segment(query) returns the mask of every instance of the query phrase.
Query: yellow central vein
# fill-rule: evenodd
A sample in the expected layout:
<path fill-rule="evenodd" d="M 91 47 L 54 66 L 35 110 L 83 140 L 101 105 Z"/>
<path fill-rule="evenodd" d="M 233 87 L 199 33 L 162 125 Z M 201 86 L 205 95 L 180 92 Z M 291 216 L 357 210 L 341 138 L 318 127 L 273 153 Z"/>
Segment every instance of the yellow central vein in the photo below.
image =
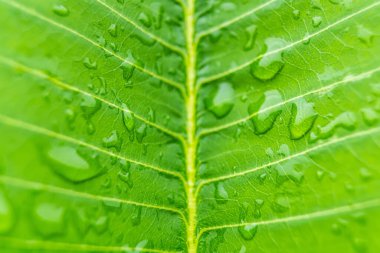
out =
<path fill-rule="evenodd" d="M 186 82 L 187 94 L 186 101 L 187 121 L 186 125 L 187 139 L 185 147 L 186 155 L 186 169 L 187 179 L 186 186 L 187 196 L 188 212 L 187 241 L 188 253 L 194 253 L 197 251 L 195 234 L 196 230 L 196 199 L 194 194 L 195 176 L 195 163 L 197 142 L 195 133 L 196 129 L 195 120 L 196 122 L 196 91 L 195 87 L 196 77 L 196 44 L 194 40 L 194 28 L 195 24 L 194 15 L 194 0 L 189 0 L 186 8 L 185 9 L 185 31 L 187 51 L 186 64 Z"/>

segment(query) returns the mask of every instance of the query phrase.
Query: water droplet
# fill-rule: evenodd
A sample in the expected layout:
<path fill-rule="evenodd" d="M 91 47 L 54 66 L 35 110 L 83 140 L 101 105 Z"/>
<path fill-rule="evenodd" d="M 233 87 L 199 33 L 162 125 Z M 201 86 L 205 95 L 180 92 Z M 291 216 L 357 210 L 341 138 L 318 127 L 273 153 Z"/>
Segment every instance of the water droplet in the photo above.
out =
<path fill-rule="evenodd" d="M 251 25 L 245 28 L 245 32 L 247 40 L 244 46 L 244 50 L 247 51 L 252 49 L 254 45 L 255 41 L 256 33 L 257 30 L 257 26 L 255 25 Z"/>
<path fill-rule="evenodd" d="M 223 183 L 216 183 L 215 186 L 215 198 L 218 204 L 223 204 L 227 202 L 229 197 L 228 194 L 228 193 L 225 189 Z"/>
<path fill-rule="evenodd" d="M 135 122 L 134 115 L 129 109 L 126 104 L 122 104 L 123 114 L 123 121 L 125 126 L 129 132 L 132 132 L 135 126 Z"/>
<path fill-rule="evenodd" d="M 103 146 L 107 148 L 114 148 L 118 151 L 120 151 L 122 143 L 122 139 L 119 136 L 119 135 L 116 130 L 113 130 L 109 136 L 104 138 L 103 139 Z"/>
<path fill-rule="evenodd" d="M 283 98 L 279 91 L 275 90 L 271 90 L 266 92 L 260 99 L 257 103 L 250 104 L 248 108 L 248 113 L 251 115 L 256 115 L 252 119 L 256 134 L 263 134 L 269 131 L 273 126 L 275 121 L 282 111 L 281 107 L 273 107 L 283 102 Z"/>
<path fill-rule="evenodd" d="M 147 131 L 147 125 L 144 123 L 143 123 L 135 130 L 136 132 L 136 138 L 139 143 L 143 143 L 142 142 L 146 135 Z"/>
<path fill-rule="evenodd" d="M 125 62 L 121 65 L 120 69 L 121 68 L 123 72 L 123 78 L 126 82 L 126 86 L 131 86 L 132 84 L 131 79 L 133 75 L 135 68 L 135 66 L 132 66 L 132 65 Z"/>
<path fill-rule="evenodd" d="M 312 25 L 315 27 L 321 26 L 320 25 L 322 22 L 322 17 L 320 16 L 316 16 L 312 18 Z"/>
<path fill-rule="evenodd" d="M 360 176 L 363 181 L 367 181 L 371 179 L 372 177 L 372 173 L 366 168 L 362 167 L 361 169 L 360 167 Z"/>
<path fill-rule="evenodd" d="M 91 61 L 89 57 L 85 57 L 83 61 L 83 64 L 86 68 L 94 70 L 97 69 L 97 65 L 96 61 Z"/>
<path fill-rule="evenodd" d="M 290 202 L 288 198 L 284 195 L 278 195 L 275 199 L 272 206 L 273 211 L 280 213 L 282 213 L 288 211 L 290 207 Z"/>
<path fill-rule="evenodd" d="M 149 17 L 146 13 L 142 12 L 141 12 L 138 17 L 138 19 L 144 26 L 148 28 L 151 27 L 152 23 L 152 21 L 150 17 L 150 15 Z"/>
<path fill-rule="evenodd" d="M 221 4 L 220 7 L 221 10 L 224 11 L 230 12 L 236 10 L 236 5 L 234 3 L 230 2 L 225 2 Z"/>
<path fill-rule="evenodd" d="M 311 4 L 312 8 L 322 10 L 322 6 L 320 0 L 311 0 Z"/>
<path fill-rule="evenodd" d="M 133 187 L 133 182 L 131 178 L 131 173 L 128 171 L 120 171 L 118 174 L 119 179 L 126 183 L 130 189 L 131 188 Z"/>
<path fill-rule="evenodd" d="M 239 253 L 246 253 L 246 249 L 245 245 L 242 245 L 240 249 Z"/>
<path fill-rule="evenodd" d="M 368 126 L 371 126 L 378 122 L 379 117 L 378 116 L 377 112 L 371 108 L 363 108 L 361 111 L 363 118 L 365 122 Z"/>
<path fill-rule="evenodd" d="M 101 234 L 105 232 L 107 230 L 108 224 L 108 217 L 106 216 L 102 216 L 98 218 L 92 224 L 97 234 Z"/>
<path fill-rule="evenodd" d="M 102 173 L 103 169 L 99 165 L 96 157 L 87 157 L 76 149 L 70 146 L 54 146 L 47 151 L 47 157 L 48 161 L 51 165 L 52 170 L 67 180 L 74 182 L 81 182 L 95 177 Z"/>
<path fill-rule="evenodd" d="M 298 100 L 292 105 L 292 115 L 289 127 L 290 131 L 290 135 L 291 139 L 299 139 L 303 137 L 306 133 L 310 131 L 317 117 L 317 114 L 314 109 L 314 103 L 310 103 L 308 102 L 303 98 Z"/>
<path fill-rule="evenodd" d="M 360 41 L 367 45 L 368 47 L 372 42 L 373 38 L 375 34 L 373 32 L 362 25 L 358 25 L 357 28 L 357 35 Z"/>
<path fill-rule="evenodd" d="M 248 240 L 252 240 L 255 236 L 257 232 L 258 228 L 258 225 L 256 224 L 248 224 L 250 225 L 240 226 L 239 225 L 238 230 L 243 239 Z"/>
<path fill-rule="evenodd" d="M 279 164 L 275 166 L 275 170 L 277 174 L 276 182 L 279 186 L 280 185 L 284 182 L 290 179 L 292 181 L 297 184 L 300 184 L 303 180 L 304 176 L 304 172 L 303 171 L 309 163 L 309 162 L 308 158 L 304 157 L 299 157 L 299 158 L 291 160 L 289 160 L 283 163 Z"/>
<path fill-rule="evenodd" d="M 70 13 L 68 8 L 63 5 L 56 5 L 53 7 L 53 11 L 56 15 L 64 17 L 68 16 Z"/>
<path fill-rule="evenodd" d="M 32 220 L 36 228 L 43 236 L 48 237 L 63 234 L 66 226 L 65 215 L 66 210 L 65 210 L 64 206 L 51 203 L 43 202 L 37 204 L 34 208 L 33 214 L 34 218 Z"/>
<path fill-rule="evenodd" d="M 281 145 L 278 151 L 277 152 L 278 155 L 285 157 L 290 155 L 290 150 L 288 145 L 286 144 L 281 144 Z"/>
<path fill-rule="evenodd" d="M 296 10 L 293 10 L 292 15 L 293 13 L 293 18 L 297 20 L 300 18 L 300 11 L 298 9 L 294 9 Z"/>
<path fill-rule="evenodd" d="M 7 232 L 12 228 L 15 221 L 14 211 L 12 206 L 8 198 L 3 191 L 0 191 L 0 234 L 6 233 Z"/>
<path fill-rule="evenodd" d="M 353 247 L 356 252 L 360 253 L 364 253 L 368 252 L 368 248 L 366 240 L 359 238 L 354 238 L 353 241 Z"/>
<path fill-rule="evenodd" d="M 131 221 L 133 226 L 136 226 L 140 224 L 141 222 L 142 207 L 140 206 L 136 206 L 131 217 Z"/>
<path fill-rule="evenodd" d="M 234 103 L 234 90 L 231 84 L 227 82 L 224 82 L 219 84 L 211 90 L 210 94 L 205 100 L 205 105 L 207 109 L 213 113 L 216 117 L 220 118 L 224 117 L 232 110 Z"/>
<path fill-rule="evenodd" d="M 280 72 L 284 65 L 283 57 L 284 51 L 280 49 L 284 48 L 287 44 L 285 40 L 277 38 L 269 38 L 265 40 L 265 52 L 263 56 L 260 60 L 254 62 L 251 66 L 251 74 L 258 79 L 262 81 L 267 81 L 272 79 Z"/>
<path fill-rule="evenodd" d="M 76 115 L 74 111 L 70 108 L 69 108 L 64 111 L 66 120 L 68 125 L 70 129 L 74 128 L 74 125 L 73 124 L 76 117 Z"/>
<path fill-rule="evenodd" d="M 109 34 L 114 37 L 117 37 L 117 25 L 115 24 L 111 24 L 108 29 Z"/>
<path fill-rule="evenodd" d="M 317 139 L 325 139 L 330 137 L 334 135 L 336 129 L 340 127 L 348 130 L 352 130 L 355 128 L 356 120 L 357 122 L 356 117 L 354 113 L 352 112 L 344 112 L 337 116 L 336 118 L 326 125 L 318 128 Z"/>
<path fill-rule="evenodd" d="M 261 216 L 261 209 L 264 204 L 264 200 L 260 199 L 255 199 L 255 204 L 254 211 L 253 213 L 255 218 L 260 218 Z"/>
<path fill-rule="evenodd" d="M 82 96 L 82 100 L 80 104 L 81 109 L 83 112 L 85 118 L 88 119 L 89 119 L 100 109 L 101 105 L 100 101 L 90 96 Z"/>
<path fill-rule="evenodd" d="M 322 180 L 325 174 L 325 171 L 321 170 L 317 170 L 316 174 L 317 176 L 317 178 L 320 182 Z"/>

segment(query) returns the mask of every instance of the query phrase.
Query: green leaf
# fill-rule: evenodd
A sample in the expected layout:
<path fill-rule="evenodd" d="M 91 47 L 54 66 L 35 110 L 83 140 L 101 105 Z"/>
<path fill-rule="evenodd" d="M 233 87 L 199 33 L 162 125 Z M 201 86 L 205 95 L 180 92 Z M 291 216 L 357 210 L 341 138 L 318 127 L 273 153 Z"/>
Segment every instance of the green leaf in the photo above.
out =
<path fill-rule="evenodd" d="M 149 0 L 0 0 L 0 252 L 285 252 L 378 252 L 380 220 L 380 59 L 380 2 L 376 0 L 259 0 L 255 1 Z"/>

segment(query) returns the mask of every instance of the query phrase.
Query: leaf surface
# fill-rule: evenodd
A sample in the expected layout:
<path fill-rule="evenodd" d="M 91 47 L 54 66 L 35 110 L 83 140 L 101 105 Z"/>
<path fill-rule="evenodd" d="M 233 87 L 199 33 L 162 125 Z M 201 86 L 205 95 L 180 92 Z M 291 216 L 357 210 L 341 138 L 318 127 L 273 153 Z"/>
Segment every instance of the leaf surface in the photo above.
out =
<path fill-rule="evenodd" d="M 268 252 L 377 252 L 380 248 L 378 240 L 380 197 L 379 151 L 380 139 L 380 62 L 377 56 L 380 52 L 380 2 L 373 0 L 250 1 L 152 0 L 64 0 L 56 1 L 0 0 L 0 155 L 0 249 L 5 252 Z"/>

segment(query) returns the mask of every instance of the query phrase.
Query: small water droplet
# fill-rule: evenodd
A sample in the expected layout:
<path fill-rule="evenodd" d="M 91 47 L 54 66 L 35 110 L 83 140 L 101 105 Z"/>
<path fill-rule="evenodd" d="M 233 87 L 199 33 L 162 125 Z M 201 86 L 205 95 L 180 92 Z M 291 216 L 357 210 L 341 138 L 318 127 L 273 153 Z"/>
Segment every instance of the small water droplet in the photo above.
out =
<path fill-rule="evenodd" d="M 372 173 L 366 168 L 362 167 L 361 169 L 360 167 L 360 176 L 363 181 L 369 181 L 372 177 Z"/>
<path fill-rule="evenodd" d="M 274 106 L 283 102 L 283 98 L 279 91 L 275 90 L 271 90 L 266 92 L 260 99 L 257 103 L 250 104 L 248 107 L 248 111 L 249 115 L 256 115 L 252 119 L 256 134 L 264 134 L 270 130 L 273 126 L 275 121 L 282 111 L 281 107 L 277 107 L 271 108 Z"/>
<path fill-rule="evenodd" d="M 251 25 L 245 28 L 246 39 L 247 38 L 246 42 L 244 46 L 244 50 L 247 51 L 252 49 L 254 45 L 255 41 L 256 34 L 257 28 L 257 26 L 255 25 Z"/>
<path fill-rule="evenodd" d="M 103 139 L 103 146 L 107 148 L 114 148 L 118 151 L 120 151 L 122 143 L 122 139 L 119 136 L 118 132 L 115 130 L 113 130 L 109 136 L 104 138 Z"/>
<path fill-rule="evenodd" d="M 70 13 L 68 8 L 63 5 L 56 5 L 53 7 L 53 11 L 56 15 L 64 17 L 68 16 Z"/>
<path fill-rule="evenodd" d="M 255 204 L 254 211 L 253 213 L 255 218 L 260 218 L 261 216 L 261 209 L 264 204 L 264 200 L 260 199 L 255 199 Z"/>
<path fill-rule="evenodd" d="M 11 203 L 8 198 L 3 191 L 0 191 L 0 234 L 3 234 L 7 232 L 12 228 L 15 221 L 14 211 Z"/>
<path fill-rule="evenodd" d="M 108 224 L 108 217 L 106 216 L 100 216 L 92 224 L 97 234 L 103 234 L 106 230 L 107 232 Z"/>
<path fill-rule="evenodd" d="M 370 30 L 362 25 L 358 25 L 357 28 L 357 35 L 360 41 L 367 45 L 368 47 L 372 42 L 373 38 L 375 34 Z"/>
<path fill-rule="evenodd" d="M 322 6 L 320 0 L 311 0 L 311 6 L 312 8 L 322 10 Z"/>
<path fill-rule="evenodd" d="M 223 183 L 216 183 L 215 186 L 215 198 L 217 202 L 217 203 L 222 204 L 226 203 L 228 201 L 229 195 L 228 197 L 228 192 L 225 190 L 224 185 Z"/>
<path fill-rule="evenodd" d="M 258 225 L 256 224 L 248 224 L 250 225 L 240 226 L 239 225 L 238 230 L 243 239 L 248 240 L 252 240 L 255 236 L 257 232 L 258 228 Z"/>
<path fill-rule="evenodd" d="M 89 57 L 85 57 L 83 61 L 83 65 L 87 68 L 93 70 L 97 69 L 97 65 L 96 61 L 91 61 Z"/>
<path fill-rule="evenodd" d="M 361 111 L 364 121 L 368 126 L 371 126 L 377 123 L 379 119 L 377 112 L 371 108 L 363 108 Z"/>
<path fill-rule="evenodd" d="M 312 25 L 315 27 L 319 27 L 322 22 L 322 17 L 320 16 L 316 16 L 312 18 Z"/>
<path fill-rule="evenodd" d="M 148 28 L 151 27 L 152 23 L 152 21 L 150 17 L 150 15 L 149 17 L 146 13 L 142 12 L 141 12 L 138 17 L 138 19 L 144 26 Z"/>
<path fill-rule="evenodd" d="M 83 116 L 87 119 L 89 119 L 100 109 L 101 105 L 100 101 L 90 96 L 82 96 L 82 100 L 80 104 L 81 109 L 83 112 Z"/>
<path fill-rule="evenodd" d="M 141 222 L 142 211 L 142 207 L 140 206 L 136 206 L 131 217 L 131 221 L 133 226 L 136 226 L 140 224 Z"/>
<path fill-rule="evenodd" d="M 288 211 L 290 207 L 290 202 L 288 198 L 284 195 L 277 195 L 272 205 L 273 212 L 274 211 L 280 213 L 282 213 Z"/>
<path fill-rule="evenodd" d="M 224 117 L 232 110 L 234 103 L 234 91 L 233 87 L 230 83 L 226 82 L 224 82 L 219 84 L 211 90 L 210 94 L 205 100 L 205 105 L 207 109 L 213 113 L 216 117 L 220 118 Z"/>
<path fill-rule="evenodd" d="M 109 34 L 114 37 L 117 37 L 117 25 L 115 24 L 111 24 L 108 29 Z"/>
<path fill-rule="evenodd" d="M 125 126 L 129 132 L 132 132 L 135 127 L 135 123 L 134 114 L 131 112 L 126 104 L 122 104 L 123 114 L 123 121 Z"/>
<path fill-rule="evenodd" d="M 34 208 L 33 214 L 34 218 L 32 220 L 36 228 L 43 236 L 48 237 L 63 234 L 65 230 L 66 225 L 65 216 L 66 211 L 64 206 L 46 202 L 42 202 L 37 204 Z"/>
<path fill-rule="evenodd" d="M 292 15 L 293 13 L 293 18 L 297 20 L 300 18 L 300 10 L 296 9 L 294 11 L 293 9 Z"/>
<path fill-rule="evenodd" d="M 284 65 L 283 55 L 285 51 L 280 49 L 284 48 L 287 44 L 285 40 L 278 38 L 267 38 L 265 41 L 265 53 L 261 59 L 251 64 L 251 72 L 252 76 L 262 81 L 267 81 L 273 79 L 280 72 Z"/>
<path fill-rule="evenodd" d="M 292 115 L 289 127 L 290 131 L 290 135 L 291 139 L 299 139 L 303 137 L 306 133 L 310 131 L 317 117 L 317 114 L 314 109 L 314 103 L 310 103 L 305 100 L 304 98 L 297 100 L 292 106 Z"/>
<path fill-rule="evenodd" d="M 144 123 L 143 123 L 135 130 L 136 134 L 136 138 L 139 143 L 143 143 L 142 142 L 145 137 L 147 133 L 147 125 Z"/>

